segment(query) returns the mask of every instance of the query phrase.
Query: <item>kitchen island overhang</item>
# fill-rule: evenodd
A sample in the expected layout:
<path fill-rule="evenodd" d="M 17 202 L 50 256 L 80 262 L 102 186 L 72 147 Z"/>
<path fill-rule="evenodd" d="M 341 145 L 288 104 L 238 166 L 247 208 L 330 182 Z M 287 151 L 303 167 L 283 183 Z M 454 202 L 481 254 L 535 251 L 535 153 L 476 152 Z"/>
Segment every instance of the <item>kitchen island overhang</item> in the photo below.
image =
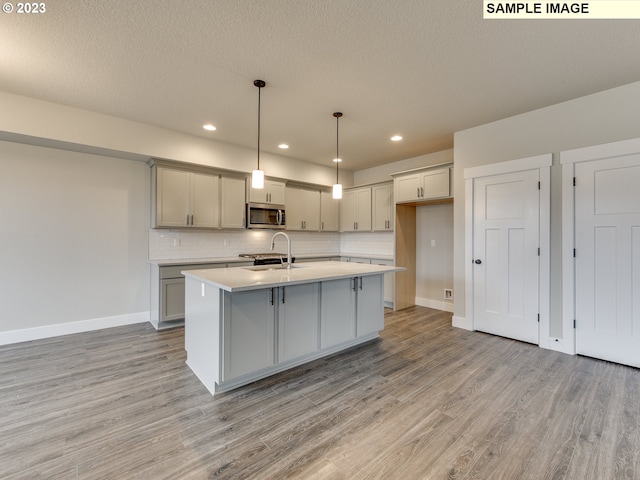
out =
<path fill-rule="evenodd" d="M 384 274 L 403 271 L 402 267 L 334 262 L 314 262 L 307 264 L 298 264 L 289 269 L 271 266 L 267 268 L 245 267 L 185 271 L 185 348 L 187 352 L 187 364 L 212 394 L 229 390 L 302 364 L 375 339 L 384 327 L 384 305 L 383 300 Z"/>

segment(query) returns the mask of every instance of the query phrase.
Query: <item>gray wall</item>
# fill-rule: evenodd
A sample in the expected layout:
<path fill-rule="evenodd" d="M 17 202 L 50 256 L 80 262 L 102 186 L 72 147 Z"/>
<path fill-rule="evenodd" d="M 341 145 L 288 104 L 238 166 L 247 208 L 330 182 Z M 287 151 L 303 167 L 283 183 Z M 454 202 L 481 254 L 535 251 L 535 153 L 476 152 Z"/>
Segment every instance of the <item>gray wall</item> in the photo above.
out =
<path fill-rule="evenodd" d="M 453 289 L 453 204 L 439 204 L 416 207 L 416 297 L 436 302 L 451 304 L 451 300 L 444 300 L 444 288 Z"/>
<path fill-rule="evenodd" d="M 640 81 L 628 85 L 579 98 L 456 133 L 454 137 L 454 190 L 455 194 L 454 213 L 454 286 L 455 290 L 454 316 L 465 318 L 464 291 L 465 200 L 463 172 L 465 168 L 517 159 L 547 153 L 553 153 L 553 164 L 551 174 L 551 294 L 550 336 L 562 338 L 562 301 L 571 301 L 572 292 L 561 292 L 561 170 L 559 164 L 559 151 L 640 137 Z"/>
<path fill-rule="evenodd" d="M 0 141 L 0 238 L 2 265 L 0 276 L 0 332 L 149 311 L 149 282 L 148 247 L 150 170 L 146 163 Z"/>

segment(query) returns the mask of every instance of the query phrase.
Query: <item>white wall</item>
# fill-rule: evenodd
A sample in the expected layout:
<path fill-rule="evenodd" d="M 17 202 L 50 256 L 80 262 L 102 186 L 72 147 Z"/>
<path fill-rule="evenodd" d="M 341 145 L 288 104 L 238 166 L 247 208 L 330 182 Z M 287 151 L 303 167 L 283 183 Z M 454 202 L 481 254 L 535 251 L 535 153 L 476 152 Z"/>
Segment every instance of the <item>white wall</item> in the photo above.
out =
<path fill-rule="evenodd" d="M 454 213 L 454 286 L 455 290 L 454 316 L 465 318 L 464 291 L 465 260 L 464 256 L 465 228 L 465 206 L 463 172 L 465 168 L 549 153 L 553 153 L 554 158 L 551 173 L 551 288 L 550 336 L 562 338 L 561 316 L 563 296 L 561 280 L 561 173 L 558 154 L 564 150 L 640 137 L 640 81 L 631 84 L 565 102 L 456 133 L 454 137 L 454 190 L 455 194 Z M 565 301 L 571 301 L 571 292 L 563 292 L 567 297 Z"/>
<path fill-rule="evenodd" d="M 0 141 L 0 238 L 2 265 L 0 276 L 0 343 L 20 340 L 21 336 L 3 337 L 2 332 L 54 326 L 70 322 L 94 321 L 89 328 L 148 320 L 149 302 L 148 232 L 149 224 L 150 172 L 146 163 Z M 67 330 L 61 329 L 48 332 L 60 334 Z"/>
<path fill-rule="evenodd" d="M 452 149 L 440 151 L 390 163 L 375 167 L 354 172 L 353 179 L 355 185 L 362 185 L 388 181 L 392 180 L 391 174 L 433 165 L 453 162 L 454 153 Z"/>
<path fill-rule="evenodd" d="M 141 159 L 155 157 L 249 173 L 255 166 L 257 157 L 255 149 L 239 147 L 222 142 L 95 113 L 75 108 L 7 93 L 0 91 L 0 139 L 100 154 L 115 157 Z M 282 156 L 261 152 L 261 166 L 267 176 L 289 179 L 307 183 L 331 186 L 335 180 L 335 170 L 333 166 L 324 166 Z M 353 172 L 341 169 L 341 181 L 346 187 L 353 183 Z"/>

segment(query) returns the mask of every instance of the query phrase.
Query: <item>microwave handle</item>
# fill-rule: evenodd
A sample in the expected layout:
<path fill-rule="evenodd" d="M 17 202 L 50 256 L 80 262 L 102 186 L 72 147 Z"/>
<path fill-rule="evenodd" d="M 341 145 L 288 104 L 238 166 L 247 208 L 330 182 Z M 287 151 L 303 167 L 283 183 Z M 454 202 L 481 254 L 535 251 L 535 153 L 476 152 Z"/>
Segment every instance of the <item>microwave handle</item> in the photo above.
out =
<path fill-rule="evenodd" d="M 278 209 L 277 212 L 277 223 L 278 225 L 282 225 L 282 210 Z"/>

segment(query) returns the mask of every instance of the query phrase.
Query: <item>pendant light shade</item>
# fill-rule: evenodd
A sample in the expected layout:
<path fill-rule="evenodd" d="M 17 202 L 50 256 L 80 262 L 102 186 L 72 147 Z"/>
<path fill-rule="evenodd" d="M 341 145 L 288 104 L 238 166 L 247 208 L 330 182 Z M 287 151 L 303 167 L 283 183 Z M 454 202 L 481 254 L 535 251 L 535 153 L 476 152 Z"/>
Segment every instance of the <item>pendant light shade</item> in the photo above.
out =
<path fill-rule="evenodd" d="M 254 80 L 254 86 L 258 87 L 258 117 L 257 140 L 257 168 L 252 171 L 252 188 L 259 189 L 264 188 L 264 171 L 260 170 L 260 140 L 261 102 L 261 88 L 265 87 L 266 83 L 262 80 Z"/>
<path fill-rule="evenodd" d="M 336 119 L 336 157 L 334 161 L 336 164 L 336 182 L 333 186 L 332 193 L 332 197 L 335 199 L 342 199 L 342 184 L 339 183 L 339 179 L 338 172 L 339 164 L 341 160 L 339 156 L 339 119 L 343 114 L 340 112 L 334 112 L 333 115 Z"/>
<path fill-rule="evenodd" d="M 337 183 L 333 185 L 332 193 L 332 197 L 335 199 L 341 199 L 342 197 L 342 184 Z"/>

